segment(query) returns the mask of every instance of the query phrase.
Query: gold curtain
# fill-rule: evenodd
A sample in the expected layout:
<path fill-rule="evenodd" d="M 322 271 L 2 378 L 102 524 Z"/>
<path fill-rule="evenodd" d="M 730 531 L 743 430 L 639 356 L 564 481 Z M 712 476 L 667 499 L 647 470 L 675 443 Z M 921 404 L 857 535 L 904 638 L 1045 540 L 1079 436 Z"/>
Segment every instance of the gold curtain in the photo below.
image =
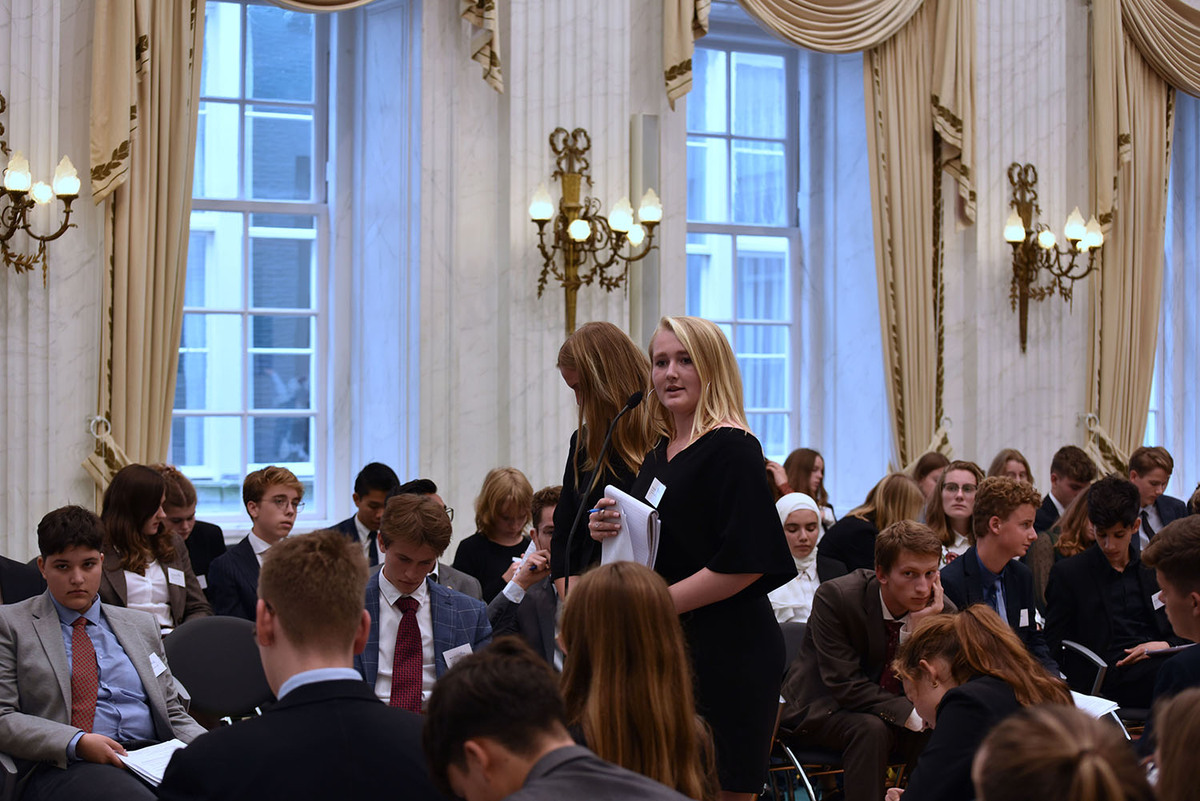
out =
<path fill-rule="evenodd" d="M 1200 89 L 1200 12 L 1176 0 L 1096 0 L 1093 6 L 1092 173 L 1096 208 L 1105 212 L 1102 221 L 1107 228 L 1101 273 L 1093 281 L 1093 335 L 1089 356 L 1093 385 L 1089 412 L 1096 422 L 1089 430 L 1089 443 L 1102 432 L 1118 452 L 1129 453 L 1142 441 L 1149 404 L 1161 311 L 1166 202 L 1174 111 L 1173 85 L 1193 93 Z"/>
<path fill-rule="evenodd" d="M 478 30 L 472 38 L 471 47 L 472 59 L 482 66 L 484 79 L 495 91 L 503 93 L 504 89 L 500 53 L 500 37 L 497 5 L 500 0 L 460 0 L 460 16 L 472 24 Z"/>
<path fill-rule="evenodd" d="M 128 116 L 137 123 L 126 134 L 125 154 L 107 176 L 98 174 L 99 161 L 93 166 L 93 198 L 105 203 L 106 263 L 101 324 L 101 361 L 98 414 L 111 423 L 112 441 L 135 462 L 165 460 L 169 442 L 181 326 L 191 200 L 205 1 L 163 2 L 156 0 L 97 0 L 94 31 L 93 108 L 108 112 L 93 114 L 92 153 L 112 153 L 112 143 L 120 136 L 117 116 L 128 76 L 136 87 Z M 113 450 L 98 438 L 95 452 L 106 460 Z"/>
<path fill-rule="evenodd" d="M 694 52 L 694 41 L 707 33 L 710 8 L 710 0 L 664 0 L 664 28 L 663 51 L 664 78 L 669 105 L 674 110 L 675 100 L 687 94 L 692 87 L 692 60 Z"/>
<path fill-rule="evenodd" d="M 975 41 L 974 0 L 740 0 L 745 9 L 782 38 L 807 48 L 827 52 L 864 51 L 864 75 L 877 273 L 885 359 L 885 375 L 893 433 L 892 465 L 910 464 L 932 443 L 940 441 L 939 426 L 942 421 L 943 350 L 941 245 L 942 237 L 941 170 L 952 173 L 958 185 L 958 220 L 965 226 L 974 221 L 974 63 Z"/>

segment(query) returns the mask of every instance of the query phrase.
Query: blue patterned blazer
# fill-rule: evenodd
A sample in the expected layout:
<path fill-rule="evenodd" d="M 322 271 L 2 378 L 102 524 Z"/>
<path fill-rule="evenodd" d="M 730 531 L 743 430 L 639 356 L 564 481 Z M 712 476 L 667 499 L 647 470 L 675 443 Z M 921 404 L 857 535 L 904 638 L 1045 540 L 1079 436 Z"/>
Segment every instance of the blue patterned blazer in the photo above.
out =
<path fill-rule="evenodd" d="M 247 536 L 211 562 L 209 567 L 207 594 L 215 615 L 235 616 L 254 621 L 257 601 L 257 587 L 260 567 Z"/>
<path fill-rule="evenodd" d="M 474 651 L 490 642 L 492 631 L 487 614 L 487 608 L 482 602 L 427 579 L 426 584 L 431 604 L 435 656 L 436 676 L 440 678 L 447 669 L 443 653 L 448 650 L 468 643 Z M 364 651 L 355 657 L 354 666 L 373 688 L 377 677 L 379 654 L 379 611 L 381 571 L 376 571 L 369 579 L 366 589 L 365 606 L 371 618 L 370 634 Z"/>

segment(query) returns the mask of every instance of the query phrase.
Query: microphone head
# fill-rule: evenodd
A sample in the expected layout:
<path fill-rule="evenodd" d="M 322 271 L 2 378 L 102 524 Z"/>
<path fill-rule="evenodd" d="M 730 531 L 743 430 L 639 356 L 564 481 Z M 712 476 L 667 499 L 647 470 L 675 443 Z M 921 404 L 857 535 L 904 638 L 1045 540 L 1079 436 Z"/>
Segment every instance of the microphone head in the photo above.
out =
<path fill-rule="evenodd" d="M 642 401 L 645 394 L 641 391 L 635 391 L 627 400 L 626 408 L 631 409 L 636 408 Z"/>

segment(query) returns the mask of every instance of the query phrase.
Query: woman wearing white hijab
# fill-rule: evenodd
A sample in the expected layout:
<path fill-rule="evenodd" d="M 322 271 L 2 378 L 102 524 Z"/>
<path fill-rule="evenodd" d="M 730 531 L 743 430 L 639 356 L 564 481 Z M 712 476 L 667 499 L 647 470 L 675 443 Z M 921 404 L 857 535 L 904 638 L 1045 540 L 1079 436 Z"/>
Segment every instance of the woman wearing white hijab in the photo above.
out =
<path fill-rule="evenodd" d="M 776 506 L 798 573 L 795 579 L 767 594 L 778 622 L 807 622 L 811 609 L 814 594 L 819 584 L 816 566 L 817 556 L 816 546 L 823 532 L 820 511 L 815 501 L 806 494 L 793 492 L 785 495 L 777 501 Z"/>

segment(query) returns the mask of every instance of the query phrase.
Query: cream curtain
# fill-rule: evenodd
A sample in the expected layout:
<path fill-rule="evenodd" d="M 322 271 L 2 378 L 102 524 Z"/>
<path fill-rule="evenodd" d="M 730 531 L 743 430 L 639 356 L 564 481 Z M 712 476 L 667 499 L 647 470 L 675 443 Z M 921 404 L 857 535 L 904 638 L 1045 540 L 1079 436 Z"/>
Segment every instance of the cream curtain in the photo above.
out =
<path fill-rule="evenodd" d="M 478 30 L 472 38 L 471 47 L 472 59 L 482 66 L 484 79 L 495 91 L 503 93 L 504 89 L 500 55 L 500 39 L 497 4 L 500 0 L 460 0 L 460 16 L 472 24 Z"/>
<path fill-rule="evenodd" d="M 692 59 L 694 52 L 694 41 L 707 33 L 710 8 L 710 0 L 664 0 L 664 29 L 663 52 L 664 78 L 668 100 L 672 110 L 676 99 L 690 92 L 692 84 Z"/>
<path fill-rule="evenodd" d="M 885 371 L 893 433 L 892 464 L 908 464 L 919 457 L 926 445 L 934 441 L 942 416 L 942 374 L 941 169 L 951 172 L 958 184 L 958 220 L 965 225 L 974 221 L 973 153 L 975 20 L 973 0 L 740 0 L 746 10 L 782 38 L 807 48 L 828 52 L 864 51 L 864 75 L 878 287 L 885 355 Z"/>
<path fill-rule="evenodd" d="M 182 318 L 203 34 L 204 0 L 165 3 L 158 0 L 96 0 L 94 44 L 92 153 L 112 153 L 112 143 L 121 139 L 119 112 L 130 79 L 136 88 L 129 116 L 137 124 L 125 133 L 127 153 L 107 176 L 93 175 L 93 198 L 105 203 L 107 271 L 102 315 L 99 415 L 111 422 L 112 442 L 134 462 L 158 461 L 167 457 Z M 106 463 L 114 450 L 98 438 L 96 452 Z"/>
<path fill-rule="evenodd" d="M 1142 440 L 1148 410 L 1161 310 L 1166 201 L 1173 130 L 1174 86 L 1195 93 L 1200 87 L 1200 12 L 1177 0 L 1095 0 L 1093 11 L 1092 169 L 1095 204 L 1108 228 L 1101 273 L 1093 281 L 1093 340 L 1089 355 L 1093 384 L 1090 413 L 1120 451 L 1130 453 Z"/>

